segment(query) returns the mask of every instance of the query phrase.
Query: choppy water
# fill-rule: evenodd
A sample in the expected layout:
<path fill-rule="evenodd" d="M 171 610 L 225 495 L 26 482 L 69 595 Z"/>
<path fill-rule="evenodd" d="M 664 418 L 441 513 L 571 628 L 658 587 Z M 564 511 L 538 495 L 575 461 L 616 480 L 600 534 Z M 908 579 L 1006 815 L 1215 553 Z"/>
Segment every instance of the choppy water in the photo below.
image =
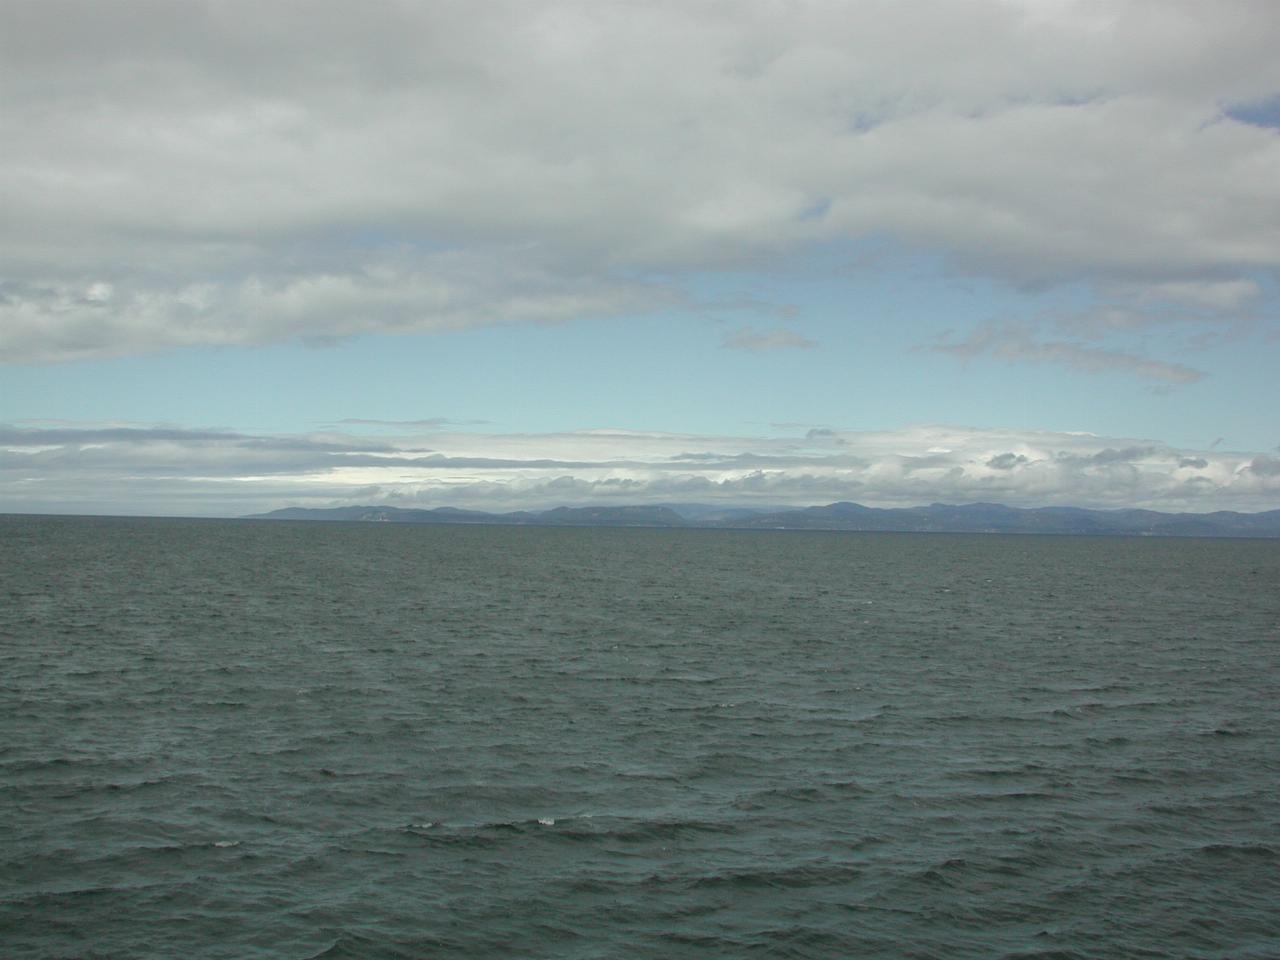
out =
<path fill-rule="evenodd" d="M 0 517 L 0 941 L 3 957 L 1043 957 L 1278 957 L 1280 941 L 1280 542 L 411 526 Z"/>

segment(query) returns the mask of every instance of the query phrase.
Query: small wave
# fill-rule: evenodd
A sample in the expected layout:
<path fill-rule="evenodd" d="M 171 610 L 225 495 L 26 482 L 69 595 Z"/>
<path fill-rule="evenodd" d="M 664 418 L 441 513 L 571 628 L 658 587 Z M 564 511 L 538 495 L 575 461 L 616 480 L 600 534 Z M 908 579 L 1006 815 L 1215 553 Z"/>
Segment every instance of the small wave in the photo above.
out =
<path fill-rule="evenodd" d="M 432 844 L 490 846 L 504 842 L 504 838 L 540 832 L 553 825 L 558 829 L 546 833 L 547 837 L 562 842 L 610 843 L 623 845 L 666 844 L 701 835 L 733 833 L 739 828 L 734 823 L 696 820 L 648 820 L 580 814 L 566 817 L 542 816 L 527 819 L 458 825 L 429 821 L 409 824 L 399 829 Z"/>
<path fill-rule="evenodd" d="M 1058 800 L 1063 796 L 1044 790 L 995 790 L 988 792 L 960 792 L 936 795 L 932 794 L 916 795 L 894 794 L 894 800 L 913 805 L 952 811 L 964 805 L 977 805 L 998 804 L 1004 802 L 1014 802 L 1023 803 L 1035 801 Z M 948 816 L 947 820 L 957 819 Z"/>
<path fill-rule="evenodd" d="M 103 761 L 97 758 L 87 757 L 51 757 L 49 758 L 36 758 L 6 762 L 0 766 L 7 774 L 17 774 L 69 767 L 87 767 L 92 768 L 104 765 Z"/>
<path fill-rule="evenodd" d="M 1201 734 L 1204 736 L 1223 737 L 1248 737 L 1252 735 L 1250 731 L 1233 722 L 1229 721 Z"/>
<path fill-rule="evenodd" d="M 309 955 L 305 960 L 343 960 L 347 958 L 363 958 L 375 955 L 379 957 L 406 958 L 427 955 L 410 949 L 406 946 L 345 932 L 328 946 L 315 953 Z M 431 946 L 457 946 L 451 944 L 436 942 Z"/>
<path fill-rule="evenodd" d="M 951 771 L 946 774 L 947 779 L 997 780 L 1002 780 L 1043 775 L 1045 771 L 1044 765 L 1033 763 L 1022 764 L 1022 765 L 1007 767 L 977 767 Z"/>
<path fill-rule="evenodd" d="M 758 810 L 791 803 L 813 803 L 845 798 L 851 795 L 867 794 L 871 792 L 871 788 L 852 780 L 846 780 L 794 785 L 790 787 L 777 787 L 741 795 L 732 802 L 734 808 L 742 810 Z"/>
<path fill-rule="evenodd" d="M 970 863 L 963 857 L 954 857 L 923 868 L 909 875 L 905 878 L 908 883 L 921 883 L 931 887 L 951 887 L 963 880 L 959 875 L 968 869 Z"/>
<path fill-rule="evenodd" d="M 1094 746 L 1120 746 L 1132 743 L 1131 738 L 1120 735 L 1106 737 L 1096 737 L 1092 736 L 1084 738 L 1087 745 Z"/>
<path fill-rule="evenodd" d="M 563 818 L 544 816 L 522 820 L 496 821 L 483 823 L 450 825 L 439 821 L 426 821 L 410 823 L 399 830 L 421 838 L 433 844 L 468 845 L 485 846 L 500 842 L 503 836 L 524 833 L 535 827 L 547 827 L 568 821 Z"/>
<path fill-rule="evenodd" d="M 653 874 L 646 882 L 662 885 L 677 885 L 701 889 L 712 888 L 745 889 L 761 888 L 794 889 L 845 884 L 862 876 L 863 870 L 856 865 L 829 861 L 821 861 L 771 869 L 747 869 L 728 870 L 692 876 L 676 874 Z"/>
<path fill-rule="evenodd" d="M 741 939 L 720 936 L 715 934 L 708 934 L 679 931 L 667 931 L 659 934 L 659 939 L 665 942 L 694 948 L 701 952 L 706 951 L 715 951 L 714 955 L 730 956 L 738 954 L 743 948 L 743 943 Z"/>
<path fill-rule="evenodd" d="M 666 772 L 660 772 L 619 770 L 613 773 L 614 778 L 626 780 L 638 780 L 668 782 L 681 782 L 681 778 L 677 774 Z"/>
<path fill-rule="evenodd" d="M 1196 852 L 1212 857 L 1225 858 L 1254 858 L 1277 859 L 1277 851 L 1272 847 L 1259 843 L 1243 843 L 1239 844 L 1223 843 L 1217 843 L 1200 846 Z"/>
<path fill-rule="evenodd" d="M 486 847 L 493 846 L 497 841 L 491 836 L 476 832 L 465 832 L 446 830 L 421 830 L 407 827 L 405 831 L 432 846 L 451 847 Z"/>
<path fill-rule="evenodd" d="M 791 925 L 750 931 L 739 937 L 678 931 L 665 932 L 659 935 L 659 940 L 691 948 L 700 955 L 737 957 L 751 955 L 760 955 L 794 957 L 809 956 L 855 956 L 859 953 L 857 941 L 848 934 L 799 925 Z"/>
<path fill-rule="evenodd" d="M 639 819 L 583 816 L 572 818 L 567 829 L 556 833 L 570 840 L 604 841 L 623 844 L 669 843 L 697 836 L 732 833 L 738 828 L 732 823 L 713 821 L 673 819 Z"/>

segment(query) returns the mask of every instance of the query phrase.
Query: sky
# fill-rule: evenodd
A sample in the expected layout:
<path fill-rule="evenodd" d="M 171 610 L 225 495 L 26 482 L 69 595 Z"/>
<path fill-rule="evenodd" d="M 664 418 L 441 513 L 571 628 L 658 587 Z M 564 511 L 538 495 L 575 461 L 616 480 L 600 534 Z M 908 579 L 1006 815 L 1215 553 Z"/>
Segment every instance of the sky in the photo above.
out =
<path fill-rule="evenodd" d="M 877 506 L 970 502 L 1198 511 L 1280 509 L 1280 5 L 1271 1 L 859 0 L 361 2 L 256 0 L 5 0 L 0 18 L 0 512 L 236 516 L 284 507 L 365 504 L 502 510 L 588 504 L 707 503 L 775 507 L 849 500 Z"/>

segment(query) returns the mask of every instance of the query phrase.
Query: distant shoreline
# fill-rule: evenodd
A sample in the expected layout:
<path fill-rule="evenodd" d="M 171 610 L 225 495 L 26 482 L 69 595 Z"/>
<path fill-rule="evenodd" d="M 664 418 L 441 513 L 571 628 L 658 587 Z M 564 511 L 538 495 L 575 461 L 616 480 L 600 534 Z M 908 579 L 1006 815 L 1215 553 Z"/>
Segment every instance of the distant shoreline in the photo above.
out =
<path fill-rule="evenodd" d="M 19 519 L 172 520 L 211 522 L 384 523 L 437 526 L 478 526 L 768 532 L 821 532 L 992 535 L 1029 535 L 1094 537 L 1232 539 L 1280 539 L 1280 510 L 1250 513 L 1228 511 L 1176 514 L 1134 509 L 1098 510 L 1066 507 L 1014 508 L 991 504 L 942 505 L 908 508 L 871 508 L 839 503 L 825 506 L 766 512 L 742 511 L 751 515 L 729 519 L 685 519 L 654 521 L 634 513 L 652 508 L 560 508 L 539 512 L 489 513 L 442 508 L 418 510 L 382 507 L 284 508 L 263 514 L 234 517 L 120 514 L 0 512 L 0 521 Z M 866 512 L 860 517 L 831 516 L 831 512 L 852 506 Z M 980 512 L 986 508 L 1003 512 L 983 525 Z M 608 511 L 629 511 L 623 516 L 601 516 Z"/>
<path fill-rule="evenodd" d="M 1280 510 L 1261 512 L 1168 513 L 1135 509 L 1101 510 L 1070 507 L 1017 508 L 996 504 L 933 505 L 907 508 L 875 508 L 845 501 L 821 506 L 767 511 L 702 505 L 595 507 L 558 507 L 550 510 L 491 513 L 451 508 L 419 509 L 372 506 L 325 508 L 284 508 L 244 519 L 487 525 L 660 528 L 665 529 L 811 530 L 866 532 L 1022 533 L 1026 534 L 1280 538 Z"/>

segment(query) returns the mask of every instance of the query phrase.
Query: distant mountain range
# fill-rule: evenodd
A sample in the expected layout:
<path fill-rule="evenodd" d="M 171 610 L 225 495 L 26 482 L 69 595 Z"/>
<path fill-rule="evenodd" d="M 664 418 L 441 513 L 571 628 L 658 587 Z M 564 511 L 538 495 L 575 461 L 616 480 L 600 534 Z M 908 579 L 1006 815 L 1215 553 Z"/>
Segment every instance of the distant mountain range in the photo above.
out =
<path fill-rule="evenodd" d="M 249 519 L 451 524 L 498 524 L 515 525 L 924 532 L 1217 537 L 1280 537 L 1280 509 L 1255 514 L 1224 511 L 1204 514 L 1186 513 L 1173 514 L 1139 509 L 1097 510 L 1068 507 L 1022 509 L 996 504 L 979 503 L 959 505 L 936 504 L 907 508 L 875 508 L 847 502 L 805 508 L 756 510 L 695 504 L 601 507 L 559 507 L 550 510 L 492 513 L 451 508 L 413 509 L 379 506 L 279 509 Z"/>

